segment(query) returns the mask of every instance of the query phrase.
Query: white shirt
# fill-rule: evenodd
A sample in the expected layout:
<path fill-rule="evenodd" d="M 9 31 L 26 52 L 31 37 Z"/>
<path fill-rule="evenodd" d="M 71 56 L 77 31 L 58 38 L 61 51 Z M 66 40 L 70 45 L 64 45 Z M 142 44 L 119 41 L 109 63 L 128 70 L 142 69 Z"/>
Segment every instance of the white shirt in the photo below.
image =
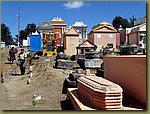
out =
<path fill-rule="evenodd" d="M 21 52 L 19 55 L 20 60 L 21 59 L 25 59 L 27 56 L 27 54 L 25 53 L 22 54 Z"/>

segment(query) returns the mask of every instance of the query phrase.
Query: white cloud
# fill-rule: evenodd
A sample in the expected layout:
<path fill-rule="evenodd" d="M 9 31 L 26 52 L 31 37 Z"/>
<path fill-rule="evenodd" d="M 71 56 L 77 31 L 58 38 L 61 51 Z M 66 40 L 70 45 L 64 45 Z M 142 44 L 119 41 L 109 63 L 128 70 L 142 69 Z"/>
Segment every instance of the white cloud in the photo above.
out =
<path fill-rule="evenodd" d="M 66 3 L 65 2 L 64 7 L 67 9 L 72 9 L 79 8 L 85 5 L 83 1 L 70 1 Z"/>

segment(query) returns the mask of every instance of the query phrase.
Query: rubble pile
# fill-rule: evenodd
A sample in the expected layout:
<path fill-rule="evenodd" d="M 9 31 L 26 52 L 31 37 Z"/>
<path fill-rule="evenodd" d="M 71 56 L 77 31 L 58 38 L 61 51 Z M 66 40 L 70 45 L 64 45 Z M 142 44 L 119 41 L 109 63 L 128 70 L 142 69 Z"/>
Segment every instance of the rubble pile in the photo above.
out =
<path fill-rule="evenodd" d="M 82 69 L 77 69 L 77 70 L 69 74 L 69 77 L 64 80 L 63 89 L 62 90 L 62 94 L 66 94 L 67 93 L 67 89 L 70 88 L 76 88 L 77 86 L 77 80 L 80 76 L 84 75 L 84 70 Z"/>

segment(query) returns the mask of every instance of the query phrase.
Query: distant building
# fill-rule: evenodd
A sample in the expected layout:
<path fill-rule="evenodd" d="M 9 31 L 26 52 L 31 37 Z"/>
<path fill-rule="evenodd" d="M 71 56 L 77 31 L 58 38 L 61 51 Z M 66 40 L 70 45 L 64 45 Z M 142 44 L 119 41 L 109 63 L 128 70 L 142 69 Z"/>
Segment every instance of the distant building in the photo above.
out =
<path fill-rule="evenodd" d="M 30 46 L 30 39 L 31 38 L 27 37 L 27 40 L 23 39 L 23 46 L 27 47 Z"/>
<path fill-rule="evenodd" d="M 127 42 L 128 45 L 135 44 L 140 46 L 140 45 L 144 48 L 146 48 L 146 23 L 145 23 L 132 27 L 131 32 L 127 34 L 127 39 L 128 37 Z"/>
<path fill-rule="evenodd" d="M 48 57 L 49 56 L 53 56 L 51 55 L 56 54 L 56 51 L 53 49 L 56 48 L 55 40 L 54 37 L 53 26 L 51 25 L 47 22 L 43 22 L 37 29 L 39 33 L 40 32 L 43 44 L 42 48 L 43 52 L 43 57 L 46 53 Z"/>
<path fill-rule="evenodd" d="M 74 28 L 80 33 L 80 43 L 83 43 L 84 39 L 88 38 L 87 37 L 87 25 L 86 25 L 81 21 L 77 21 L 71 26 Z"/>
<path fill-rule="evenodd" d="M 113 48 L 115 48 L 120 45 L 120 34 L 118 30 L 117 30 L 112 26 L 108 23 L 106 22 L 102 22 L 100 23 L 96 26 L 94 27 L 92 31 L 88 34 L 88 39 L 93 43 L 96 45 L 97 45 L 97 50 L 99 51 L 102 47 L 106 47 L 107 46 Z"/>
<path fill-rule="evenodd" d="M 134 21 L 134 26 L 140 25 L 144 23 L 146 23 L 146 16 L 144 17 Z"/>
<path fill-rule="evenodd" d="M 61 18 L 57 17 L 55 18 L 53 18 L 50 23 L 49 21 L 49 23 L 52 27 L 54 34 L 54 38 L 56 42 L 55 42 L 57 47 L 61 47 L 63 44 L 63 35 L 66 29 L 67 23 L 66 25 L 66 21 L 65 23 Z"/>
<path fill-rule="evenodd" d="M 43 33 L 39 34 L 41 33 L 37 32 L 37 29 L 34 33 L 33 31 L 29 36 L 28 34 L 26 41 L 24 38 L 23 41 L 23 46 L 27 47 L 30 46 L 30 35 L 41 35 Z"/>
<path fill-rule="evenodd" d="M 127 29 L 119 30 L 120 32 L 120 44 L 123 45 L 127 45 L 128 40 L 127 35 L 128 34 L 131 32 L 132 28 L 125 28 Z"/>
<path fill-rule="evenodd" d="M 48 22 L 44 22 L 42 23 L 41 23 L 37 29 L 37 32 L 36 33 L 32 33 L 32 35 L 36 35 L 40 34 L 42 39 L 42 40 L 47 39 L 49 43 L 50 42 L 52 45 L 52 42 L 54 39 L 51 34 L 53 34 L 52 24 L 51 26 Z M 44 41 L 43 44 L 45 44 Z"/>
<path fill-rule="evenodd" d="M 48 23 L 48 22 L 44 22 L 40 24 L 38 28 L 37 27 L 38 32 L 43 33 L 51 33 L 53 31 L 52 27 L 53 26 Z"/>
<path fill-rule="evenodd" d="M 88 40 L 86 40 L 82 43 L 77 47 L 76 46 L 78 58 L 84 58 L 85 57 L 85 53 L 91 51 L 95 51 L 97 47 L 97 46 L 90 41 Z"/>
<path fill-rule="evenodd" d="M 1 48 L 5 48 L 6 46 L 5 42 L 1 42 Z"/>
<path fill-rule="evenodd" d="M 67 55 L 71 55 L 69 56 L 73 55 L 76 55 L 77 53 L 76 48 L 79 44 L 79 34 L 75 28 L 72 27 L 64 33 L 64 53 Z"/>
<path fill-rule="evenodd" d="M 143 18 L 141 18 L 135 21 L 134 22 L 134 27 L 123 29 L 124 30 L 119 30 L 120 32 L 120 43 L 126 45 L 130 45 L 135 44 L 141 46 L 142 48 L 146 48 L 146 16 Z"/>

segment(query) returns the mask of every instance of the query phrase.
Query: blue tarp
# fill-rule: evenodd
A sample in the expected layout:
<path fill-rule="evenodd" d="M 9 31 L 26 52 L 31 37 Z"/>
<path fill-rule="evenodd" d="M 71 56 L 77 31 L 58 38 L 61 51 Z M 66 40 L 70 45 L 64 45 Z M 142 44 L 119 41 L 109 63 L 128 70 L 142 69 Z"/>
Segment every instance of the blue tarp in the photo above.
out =
<path fill-rule="evenodd" d="M 41 35 L 30 35 L 30 52 L 35 52 L 40 51 L 42 46 L 42 42 Z"/>

